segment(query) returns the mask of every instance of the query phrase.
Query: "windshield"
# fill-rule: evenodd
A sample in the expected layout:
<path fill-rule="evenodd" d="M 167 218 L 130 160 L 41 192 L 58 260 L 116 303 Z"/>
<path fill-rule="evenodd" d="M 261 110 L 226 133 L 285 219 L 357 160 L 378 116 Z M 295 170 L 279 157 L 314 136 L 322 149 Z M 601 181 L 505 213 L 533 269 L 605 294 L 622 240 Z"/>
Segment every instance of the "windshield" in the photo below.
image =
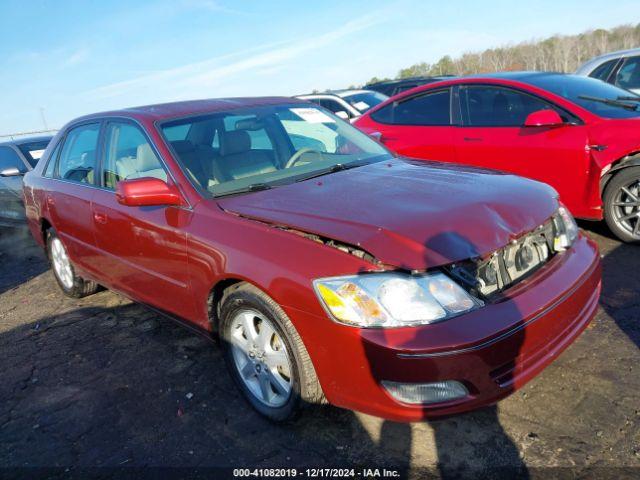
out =
<path fill-rule="evenodd" d="M 254 107 L 191 117 L 163 123 L 161 127 L 162 134 L 171 146 L 187 175 L 204 191 L 214 196 L 219 196 L 274 187 L 388 158 L 390 154 L 385 148 L 355 128 L 324 110 L 305 104 Z"/>
<path fill-rule="evenodd" d="M 640 116 L 639 108 L 633 109 L 625 108 L 624 104 L 630 102 L 619 101 L 620 97 L 636 96 L 631 92 L 593 78 L 570 75 L 548 75 L 533 77 L 525 80 L 529 83 L 559 95 L 575 103 L 597 115 L 608 118 L 630 118 Z M 614 104 L 605 103 L 601 100 L 612 100 Z M 618 106 L 614 103 L 623 103 Z M 582 97 L 593 97 L 588 99 Z"/>
<path fill-rule="evenodd" d="M 348 102 L 348 103 L 362 113 L 390 98 L 382 93 L 371 91 L 357 93 L 351 94 L 342 97 Z"/>
<path fill-rule="evenodd" d="M 31 167 L 35 167 L 38 161 L 44 152 L 50 140 L 40 141 L 21 144 L 17 145 L 20 150 L 31 166 Z"/>

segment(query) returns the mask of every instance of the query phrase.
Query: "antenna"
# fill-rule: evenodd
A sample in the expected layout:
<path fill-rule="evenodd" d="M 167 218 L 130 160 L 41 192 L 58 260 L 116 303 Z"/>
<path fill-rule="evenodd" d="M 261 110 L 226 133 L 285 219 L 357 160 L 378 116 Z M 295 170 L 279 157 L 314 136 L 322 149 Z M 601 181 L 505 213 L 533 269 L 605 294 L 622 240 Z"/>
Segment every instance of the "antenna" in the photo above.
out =
<path fill-rule="evenodd" d="M 45 130 L 48 130 L 47 122 L 46 121 L 44 111 L 45 110 L 44 107 L 39 107 L 39 109 L 41 117 L 44 127 Z"/>

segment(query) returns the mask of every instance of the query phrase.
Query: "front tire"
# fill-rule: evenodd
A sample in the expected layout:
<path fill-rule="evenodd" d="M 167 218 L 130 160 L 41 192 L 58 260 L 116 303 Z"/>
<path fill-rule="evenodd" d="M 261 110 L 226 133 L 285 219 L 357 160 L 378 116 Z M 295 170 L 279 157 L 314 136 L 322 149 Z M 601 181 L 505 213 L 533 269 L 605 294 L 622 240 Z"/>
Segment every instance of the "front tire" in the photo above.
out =
<path fill-rule="evenodd" d="M 99 289 L 99 285 L 92 281 L 85 280 L 76 274 L 73 266 L 68 256 L 66 248 L 53 229 L 49 229 L 47 233 L 47 254 L 56 280 L 59 286 L 65 295 L 74 298 L 81 298 L 93 294 Z"/>
<path fill-rule="evenodd" d="M 612 233 L 621 240 L 628 243 L 640 243 L 640 167 L 629 167 L 622 170 L 613 177 L 609 182 L 604 193 L 604 217 Z"/>
<path fill-rule="evenodd" d="M 297 331 L 281 307 L 263 292 L 250 284 L 242 283 L 231 287 L 226 291 L 221 301 L 220 316 L 220 332 L 226 361 L 232 376 L 250 404 L 262 415 L 273 421 L 280 422 L 294 417 L 302 403 L 323 403 L 323 395 L 309 355 Z"/>

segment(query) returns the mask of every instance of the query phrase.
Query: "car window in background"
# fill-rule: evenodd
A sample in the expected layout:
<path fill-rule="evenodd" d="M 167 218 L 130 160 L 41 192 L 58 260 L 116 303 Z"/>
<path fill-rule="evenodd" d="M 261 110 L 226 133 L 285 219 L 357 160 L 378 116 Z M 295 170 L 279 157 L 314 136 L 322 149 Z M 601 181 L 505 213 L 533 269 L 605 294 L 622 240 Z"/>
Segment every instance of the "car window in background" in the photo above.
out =
<path fill-rule="evenodd" d="M 34 167 L 44 152 L 49 142 L 48 140 L 44 141 L 32 142 L 18 145 L 18 147 L 31 166 Z"/>
<path fill-rule="evenodd" d="M 450 125 L 450 90 L 446 89 L 415 96 L 390 104 L 383 108 L 373 113 L 371 117 L 378 122 L 388 124 L 429 126 Z"/>
<path fill-rule="evenodd" d="M 619 59 L 615 59 L 606 62 L 600 65 L 591 72 L 590 77 L 598 79 L 606 82 L 615 66 L 618 63 Z"/>
<path fill-rule="evenodd" d="M 17 168 L 21 173 L 25 173 L 27 171 L 27 167 L 14 150 L 10 147 L 4 146 L 0 146 L 0 171 L 7 169 L 13 168 Z"/>
<path fill-rule="evenodd" d="M 81 126 L 71 129 L 66 137 L 64 145 L 62 149 L 58 163 L 58 177 L 62 179 L 84 183 L 93 184 L 95 180 L 96 158 L 97 143 L 100 124 L 90 124 Z"/>
<path fill-rule="evenodd" d="M 593 78 L 573 75 L 550 74 L 528 77 L 526 82 L 565 98 L 579 105 L 592 113 L 608 118 L 630 118 L 640 116 L 640 111 L 632 105 L 628 108 L 618 105 L 611 105 L 598 100 L 589 99 L 583 97 L 594 97 L 600 99 L 617 101 L 621 97 L 633 95 L 628 91 Z"/>
<path fill-rule="evenodd" d="M 139 127 L 129 123 L 111 122 L 107 125 L 105 137 L 105 154 L 103 172 L 103 183 L 106 188 L 115 189 L 118 181 L 146 177 L 157 178 L 167 182 L 167 175 L 160 161 Z"/>
<path fill-rule="evenodd" d="M 640 56 L 636 57 L 631 57 L 626 59 L 624 63 L 620 68 L 615 76 L 615 85 L 625 89 L 640 89 Z"/>
<path fill-rule="evenodd" d="M 523 126 L 528 115 L 537 110 L 553 108 L 550 104 L 531 95 L 506 88 L 487 86 L 467 86 L 461 89 L 462 112 L 465 125 L 474 126 L 492 126 L 519 127 Z M 557 111 L 561 114 L 564 112 Z"/>
<path fill-rule="evenodd" d="M 343 99 L 347 101 L 351 105 L 355 108 L 362 113 L 379 104 L 390 98 L 385 95 L 378 92 L 365 92 L 352 94 L 344 96 Z"/>
<path fill-rule="evenodd" d="M 330 99 L 319 99 L 319 103 L 320 105 L 333 113 L 344 112 L 350 117 L 353 116 L 345 109 L 344 105 L 340 104 L 338 101 Z"/>
<path fill-rule="evenodd" d="M 254 107 L 247 111 L 243 109 L 165 122 L 161 127 L 163 134 L 166 129 L 186 124 L 211 139 L 216 129 L 220 129 L 220 151 L 212 154 L 213 148 L 174 148 L 181 166 L 191 177 L 204 191 L 215 197 L 240 191 L 245 192 L 250 186 L 273 187 L 293 182 L 324 172 L 337 164 L 344 166 L 380 161 L 389 157 L 389 152 L 365 134 L 334 116 L 319 108 L 308 104 Z"/>

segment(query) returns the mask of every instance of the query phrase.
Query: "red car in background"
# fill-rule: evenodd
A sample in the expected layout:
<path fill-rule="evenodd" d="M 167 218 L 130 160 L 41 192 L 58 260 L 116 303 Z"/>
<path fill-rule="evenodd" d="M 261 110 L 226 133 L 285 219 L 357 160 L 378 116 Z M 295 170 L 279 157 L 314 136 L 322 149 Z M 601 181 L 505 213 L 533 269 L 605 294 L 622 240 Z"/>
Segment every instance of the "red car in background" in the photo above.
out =
<path fill-rule="evenodd" d="M 580 233 L 570 213 L 561 205 L 552 189 L 544 184 L 495 171 L 394 158 L 387 149 L 352 126 L 311 103 L 289 99 L 267 98 L 195 101 L 136 108 L 87 116 L 71 122 L 54 138 L 35 170 L 24 175 L 24 194 L 29 227 L 36 240 L 45 248 L 61 291 L 74 298 L 92 294 L 101 284 L 186 324 L 208 338 L 220 338 L 231 374 L 253 407 L 272 420 L 288 419 L 300 405 L 325 402 L 397 420 L 414 420 L 460 412 L 497 402 L 535 376 L 577 338 L 595 314 L 600 292 L 600 258 L 595 244 Z"/>
<path fill-rule="evenodd" d="M 393 151 L 408 157 L 480 166 L 510 172 L 547 183 L 558 191 L 562 200 L 576 217 L 593 220 L 605 219 L 613 233 L 623 241 L 640 242 L 640 96 L 595 79 L 563 74 L 539 72 L 508 72 L 453 79 L 425 85 L 400 94 L 367 112 L 354 123 L 360 129 L 376 137 Z"/>

